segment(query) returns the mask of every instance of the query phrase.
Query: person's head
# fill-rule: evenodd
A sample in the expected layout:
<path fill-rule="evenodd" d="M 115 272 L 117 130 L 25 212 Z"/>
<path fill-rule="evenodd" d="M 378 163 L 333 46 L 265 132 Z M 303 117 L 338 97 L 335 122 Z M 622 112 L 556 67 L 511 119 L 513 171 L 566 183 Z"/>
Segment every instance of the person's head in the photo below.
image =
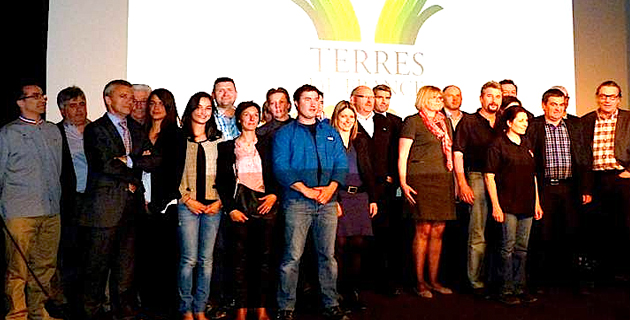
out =
<path fill-rule="evenodd" d="M 16 95 L 16 102 L 20 110 L 20 114 L 24 117 L 31 119 L 39 119 L 46 110 L 47 101 L 47 97 L 40 86 L 33 82 L 25 82 L 20 85 L 20 87 Z"/>
<path fill-rule="evenodd" d="M 57 104 L 64 121 L 76 126 L 82 126 L 87 124 L 87 106 L 85 94 L 78 86 L 72 86 L 62 89 L 57 96 Z"/>
<path fill-rule="evenodd" d="M 319 106 L 319 90 L 315 87 L 311 85 L 305 84 L 298 88 L 294 93 L 293 97 L 294 103 L 298 112 L 298 120 L 309 122 L 315 121 L 318 114 Z"/>
<path fill-rule="evenodd" d="M 108 112 L 117 116 L 123 118 L 130 114 L 133 107 L 134 96 L 133 93 L 132 84 L 124 80 L 113 80 L 106 85 L 103 92 L 104 101 Z"/>
<path fill-rule="evenodd" d="M 133 108 L 130 114 L 132 118 L 140 123 L 144 123 L 146 119 L 148 99 L 151 92 L 151 88 L 145 84 L 135 84 L 131 87 L 133 88 L 134 102 Z"/>
<path fill-rule="evenodd" d="M 355 108 L 358 114 L 364 116 L 364 117 L 368 115 L 373 111 L 374 107 L 375 97 L 374 93 L 372 89 L 366 86 L 357 86 L 351 93 L 350 102 Z"/>
<path fill-rule="evenodd" d="M 528 126 L 528 115 L 526 111 L 523 107 L 519 106 L 514 106 L 505 110 L 502 114 L 499 121 L 499 129 L 502 131 L 507 133 L 511 131 L 516 134 L 520 135 L 524 135 Z"/>
<path fill-rule="evenodd" d="M 178 118 L 174 95 L 169 90 L 161 88 L 151 92 L 148 98 L 148 107 L 146 111 L 145 120 L 150 128 L 155 121 L 161 121 L 160 127 L 163 128 L 173 124 L 177 125 Z"/>
<path fill-rule="evenodd" d="M 513 80 L 507 79 L 506 79 L 499 82 L 501 87 L 501 89 L 503 96 L 512 96 L 516 97 L 517 95 L 517 87 Z"/>
<path fill-rule="evenodd" d="M 416 97 L 415 106 L 418 111 L 422 111 L 437 112 L 441 110 L 444 106 L 444 100 L 442 91 L 437 87 L 428 85 L 421 87 L 418 92 Z"/>
<path fill-rule="evenodd" d="M 239 103 L 235 111 L 236 126 L 240 132 L 248 131 L 255 131 L 260 121 L 260 117 L 261 109 L 259 105 L 252 101 L 247 101 Z"/>
<path fill-rule="evenodd" d="M 501 85 L 494 81 L 489 81 L 482 86 L 480 99 L 482 110 L 488 113 L 494 114 L 498 111 L 500 107 L 502 102 L 502 98 Z"/>
<path fill-rule="evenodd" d="M 224 108 L 233 107 L 237 97 L 237 92 L 235 87 L 235 83 L 233 79 L 226 77 L 220 77 L 215 80 L 213 89 L 212 96 L 215 100 L 218 108 Z"/>
<path fill-rule="evenodd" d="M 549 89 L 557 89 L 561 91 L 564 94 L 565 98 L 565 115 L 566 113 L 566 108 L 567 108 L 569 104 L 570 98 L 568 91 L 564 86 L 554 86 Z"/>
<path fill-rule="evenodd" d="M 390 104 L 392 93 L 392 91 L 390 87 L 384 84 L 379 84 L 372 89 L 375 98 L 374 105 L 375 110 L 380 113 L 384 113 L 388 111 Z"/>
<path fill-rule="evenodd" d="M 288 91 L 281 87 L 276 88 L 268 89 L 266 96 L 266 102 L 268 105 L 268 109 L 274 119 L 282 121 L 287 120 L 289 116 L 289 112 L 291 107 L 291 103 Z"/>
<path fill-rule="evenodd" d="M 272 114 L 270 110 L 269 103 L 270 102 L 266 101 L 263 103 L 262 110 L 262 114 L 261 123 L 266 123 L 274 119 Z"/>
<path fill-rule="evenodd" d="M 324 94 L 322 91 L 318 89 L 318 109 L 317 114 L 318 118 L 322 119 L 325 117 L 324 112 Z"/>
<path fill-rule="evenodd" d="M 454 111 L 461 109 L 462 99 L 462 94 L 460 88 L 454 85 L 450 85 L 443 88 L 444 98 L 444 106 L 447 110 Z"/>
<path fill-rule="evenodd" d="M 599 111 L 605 113 L 612 113 L 619 107 L 621 103 L 621 99 L 622 95 L 621 88 L 615 81 L 610 80 L 604 82 L 599 85 L 596 91 L 596 95 L 598 100 Z"/>
<path fill-rule="evenodd" d="M 201 124 L 205 124 L 205 131 L 208 139 L 213 140 L 220 138 L 222 134 L 218 129 L 214 118 L 215 116 L 215 112 L 212 101 L 212 96 L 205 92 L 199 92 L 190 97 L 182 116 L 182 128 L 187 137 L 194 137 L 192 126 Z"/>
<path fill-rule="evenodd" d="M 544 117 L 549 121 L 553 122 L 560 121 L 564 117 L 567 107 L 565 94 L 561 90 L 557 89 L 549 89 L 543 94 L 542 99 L 542 108 L 544 112 Z"/>
<path fill-rule="evenodd" d="M 342 132 L 348 132 L 350 135 L 350 142 L 355 138 L 357 134 L 358 128 L 356 121 L 356 111 L 352 105 L 346 100 L 342 100 L 336 105 L 331 118 L 331 124 L 337 131 Z"/>
<path fill-rule="evenodd" d="M 501 104 L 499 110 L 502 111 L 513 106 L 519 106 L 523 107 L 521 102 L 517 97 L 511 96 L 503 96 L 501 102 Z"/>

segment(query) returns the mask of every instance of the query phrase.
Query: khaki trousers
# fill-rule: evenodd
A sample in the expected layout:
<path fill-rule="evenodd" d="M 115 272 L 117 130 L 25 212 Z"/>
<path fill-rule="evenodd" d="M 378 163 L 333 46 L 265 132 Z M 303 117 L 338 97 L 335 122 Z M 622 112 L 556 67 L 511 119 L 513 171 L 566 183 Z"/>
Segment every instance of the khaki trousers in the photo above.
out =
<path fill-rule="evenodd" d="M 46 290 L 50 291 L 50 281 L 56 269 L 56 264 L 60 235 L 60 215 L 18 218 L 9 219 L 5 221 L 9 231 L 26 257 L 29 265 Z M 5 231 L 5 253 L 7 268 L 5 276 L 5 296 L 7 300 L 8 312 L 5 319 L 51 319 L 44 307 L 46 296 L 28 270 L 26 263 L 17 250 L 14 244 Z"/>

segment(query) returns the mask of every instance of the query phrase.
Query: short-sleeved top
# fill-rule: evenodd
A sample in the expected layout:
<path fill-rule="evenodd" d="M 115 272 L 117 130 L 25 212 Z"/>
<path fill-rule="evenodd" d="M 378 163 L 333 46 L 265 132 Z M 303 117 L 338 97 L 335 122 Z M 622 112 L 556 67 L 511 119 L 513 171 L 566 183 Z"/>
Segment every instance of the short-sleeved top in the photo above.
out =
<path fill-rule="evenodd" d="M 495 179 L 499 201 L 502 211 L 506 213 L 522 216 L 533 216 L 535 205 L 535 163 L 528 140 L 522 138 L 520 146 L 513 142 L 505 135 L 501 135 L 492 142 L 487 151 L 487 163 L 484 172 L 495 174 Z"/>
<path fill-rule="evenodd" d="M 482 172 L 486 166 L 487 147 L 492 143 L 496 136 L 496 131 L 490 124 L 490 122 L 479 113 L 480 109 L 475 113 L 462 118 L 458 125 L 456 130 L 452 148 L 453 152 L 459 151 L 463 153 L 464 157 L 464 169 L 468 172 Z"/>

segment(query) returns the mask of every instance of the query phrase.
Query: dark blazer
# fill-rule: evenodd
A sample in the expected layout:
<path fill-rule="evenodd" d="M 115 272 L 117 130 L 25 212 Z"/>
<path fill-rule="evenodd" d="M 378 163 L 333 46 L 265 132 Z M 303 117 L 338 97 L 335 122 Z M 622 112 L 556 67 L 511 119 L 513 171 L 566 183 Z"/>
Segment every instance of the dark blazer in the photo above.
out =
<path fill-rule="evenodd" d="M 402 129 L 403 123 L 403 119 L 397 115 L 387 112 L 386 115 L 387 118 L 390 122 L 392 130 L 390 146 L 389 173 L 393 179 L 395 186 L 399 184 L 398 166 L 399 148 L 399 143 L 400 133 Z"/>
<path fill-rule="evenodd" d="M 394 138 L 395 136 L 395 128 L 387 117 L 377 113 L 373 114 L 374 128 L 374 133 L 372 137 L 369 136 L 359 121 L 358 124 L 358 134 L 364 135 L 367 140 L 369 153 L 371 159 L 372 171 L 376 186 L 376 192 L 378 197 L 385 192 L 385 188 L 387 176 L 395 177 L 397 171 L 392 171 L 394 168 L 392 162 L 397 162 L 397 157 L 393 158 L 392 143 L 397 143 Z"/>
<path fill-rule="evenodd" d="M 363 133 L 358 133 L 354 140 L 352 142 L 357 154 L 357 158 L 359 174 L 368 194 L 369 202 L 374 203 L 378 201 L 381 195 L 377 191 L 375 179 L 373 172 L 371 155 L 370 154 L 370 137 Z"/>
<path fill-rule="evenodd" d="M 614 153 L 617 160 L 626 170 L 630 170 L 630 111 L 619 109 L 615 132 L 615 151 Z M 592 146 L 594 135 L 595 124 L 597 117 L 597 111 L 592 111 L 582 117 L 582 124 L 584 131 L 584 135 L 589 149 L 590 163 L 592 166 Z"/>
<path fill-rule="evenodd" d="M 76 221 L 76 177 L 75 171 L 64 125 L 64 120 L 56 124 L 60 131 L 62 138 L 62 168 L 60 180 L 62 191 L 60 203 L 60 212 L 65 223 Z"/>
<path fill-rule="evenodd" d="M 235 209 L 235 205 L 234 196 L 236 188 L 236 174 L 234 167 L 236 161 L 235 148 L 235 139 L 219 143 L 217 147 L 218 151 L 216 185 L 222 204 L 224 212 L 228 213 Z M 256 147 L 261 158 L 264 185 L 266 194 L 274 194 L 280 198 L 278 192 L 278 186 L 273 172 L 272 155 L 268 147 L 259 139 Z"/>
<path fill-rule="evenodd" d="M 151 201 L 149 204 L 149 209 L 151 213 L 158 213 L 165 209 L 166 204 L 175 199 L 179 199 L 172 192 L 172 187 L 180 184 L 177 180 L 177 169 L 176 171 L 178 152 L 178 144 L 185 139 L 182 131 L 175 123 L 163 128 L 162 128 L 153 147 L 154 152 L 161 156 L 161 162 L 151 174 Z"/>
<path fill-rule="evenodd" d="M 570 141 L 571 156 L 572 162 L 572 175 L 575 185 L 582 194 L 592 194 L 592 173 L 589 166 L 588 158 L 588 150 L 579 119 L 579 118 L 564 119 L 566 125 Z M 543 187 L 544 181 L 546 154 L 546 145 L 545 120 L 544 116 L 539 116 L 532 119 L 527 130 L 527 137 L 531 144 L 533 150 L 536 167 L 536 173 L 539 188 Z"/>
<path fill-rule="evenodd" d="M 87 125 L 84 132 L 84 144 L 88 167 L 88 174 L 86 190 L 87 203 L 85 208 L 79 216 L 79 225 L 93 227 L 114 227 L 126 222 L 134 217 L 123 216 L 128 201 L 136 201 L 139 211 L 144 201 L 144 189 L 141 178 L 142 171 L 151 172 L 160 164 L 161 157 L 155 153 L 146 133 L 137 122 L 127 116 L 127 121 L 132 143 L 132 149 L 130 156 L 133 162 L 133 168 L 129 168 L 115 157 L 124 156 L 126 152 L 123 142 L 115 126 L 106 114 L 97 120 Z M 130 183 L 137 187 L 133 194 L 128 189 Z M 144 151 L 150 151 L 151 155 L 142 156 Z"/>

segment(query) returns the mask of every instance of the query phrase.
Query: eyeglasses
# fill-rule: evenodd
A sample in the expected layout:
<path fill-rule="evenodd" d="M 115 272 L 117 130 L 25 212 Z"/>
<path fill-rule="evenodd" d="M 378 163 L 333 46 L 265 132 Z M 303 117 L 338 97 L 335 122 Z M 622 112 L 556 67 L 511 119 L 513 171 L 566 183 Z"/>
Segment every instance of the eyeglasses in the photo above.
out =
<path fill-rule="evenodd" d="M 146 105 L 148 100 L 134 100 L 133 103 L 137 106 Z"/>
<path fill-rule="evenodd" d="M 36 99 L 34 100 L 46 99 L 46 95 L 42 93 L 38 93 L 28 96 L 21 97 L 19 100 L 23 100 L 31 98 Z"/>
<path fill-rule="evenodd" d="M 599 94 L 598 96 L 599 100 L 605 101 L 608 100 L 615 100 L 620 97 L 619 96 L 618 94 L 613 95 Z"/>

